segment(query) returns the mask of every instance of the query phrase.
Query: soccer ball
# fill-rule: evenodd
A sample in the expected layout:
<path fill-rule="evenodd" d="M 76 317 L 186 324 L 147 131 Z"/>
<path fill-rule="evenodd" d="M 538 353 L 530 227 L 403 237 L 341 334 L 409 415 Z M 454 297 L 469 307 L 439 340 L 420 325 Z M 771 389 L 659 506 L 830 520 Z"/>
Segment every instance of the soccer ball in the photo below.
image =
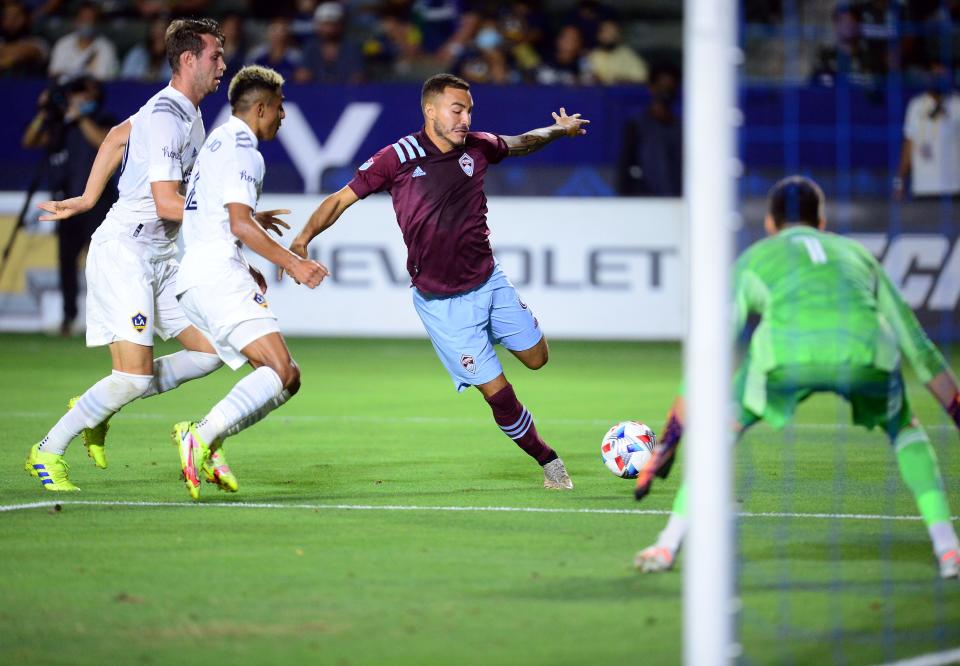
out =
<path fill-rule="evenodd" d="M 610 471 L 615 475 L 622 478 L 636 478 L 639 471 L 655 452 L 656 446 L 656 437 L 653 431 L 645 424 L 635 421 L 625 421 L 615 425 L 609 429 L 603 438 L 601 445 L 601 460 Z"/>

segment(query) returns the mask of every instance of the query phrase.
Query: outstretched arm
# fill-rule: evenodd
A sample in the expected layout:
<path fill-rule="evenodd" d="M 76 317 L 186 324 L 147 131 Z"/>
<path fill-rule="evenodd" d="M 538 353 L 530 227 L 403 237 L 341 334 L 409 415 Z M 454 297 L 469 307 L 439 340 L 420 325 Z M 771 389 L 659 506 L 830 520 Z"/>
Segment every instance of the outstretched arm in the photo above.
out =
<path fill-rule="evenodd" d="M 548 127 L 532 130 L 518 136 L 502 136 L 509 150 L 508 156 L 522 156 L 535 152 L 553 141 L 564 136 L 574 137 L 587 134 L 585 126 L 591 121 L 581 118 L 579 114 L 567 115 L 562 106 L 559 114 L 552 113 L 555 123 Z"/>
<path fill-rule="evenodd" d="M 290 251 L 302 258 L 307 258 L 307 247 L 311 240 L 335 223 L 345 210 L 360 199 L 347 185 L 338 191 L 326 197 L 312 214 L 307 223 L 290 244 Z M 278 271 L 278 279 L 282 278 L 283 270 Z"/>
<path fill-rule="evenodd" d="M 42 221 L 66 219 L 89 210 L 96 204 L 113 174 L 121 163 L 125 148 L 130 136 L 132 124 L 127 120 L 109 131 L 99 148 L 82 195 L 61 201 L 47 201 L 37 205 L 48 214 L 38 217 Z"/>
<path fill-rule="evenodd" d="M 945 368 L 931 379 L 926 385 L 927 389 L 934 395 L 953 420 L 958 429 L 960 429 L 960 390 L 958 386 L 956 378 L 949 369 Z"/>
<path fill-rule="evenodd" d="M 677 396 L 672 405 L 655 452 L 638 474 L 635 490 L 635 499 L 640 500 L 648 494 L 654 477 L 667 478 L 674 462 L 676 450 L 680 442 L 683 433 L 685 410 L 684 397 Z"/>

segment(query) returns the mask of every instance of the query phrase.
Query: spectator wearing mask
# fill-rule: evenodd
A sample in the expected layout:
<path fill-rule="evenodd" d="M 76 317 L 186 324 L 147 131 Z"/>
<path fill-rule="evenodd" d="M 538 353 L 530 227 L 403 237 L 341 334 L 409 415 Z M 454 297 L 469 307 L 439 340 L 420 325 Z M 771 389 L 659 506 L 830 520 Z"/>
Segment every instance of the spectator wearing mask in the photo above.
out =
<path fill-rule="evenodd" d="M 99 82 L 91 76 L 83 75 L 64 84 L 53 85 L 40 96 L 37 113 L 23 134 L 22 143 L 25 148 L 46 150 L 48 182 L 52 197 L 61 200 L 83 194 L 88 176 L 100 145 L 115 121 L 102 111 L 103 93 Z M 60 286 L 63 298 L 63 315 L 60 332 L 69 336 L 78 313 L 78 262 L 93 233 L 102 221 L 116 197 L 115 185 L 110 184 L 93 209 L 57 223 Z"/>
<path fill-rule="evenodd" d="M 618 170 L 618 193 L 622 195 L 639 196 L 682 197 L 682 121 L 673 111 L 680 88 L 680 76 L 674 68 L 663 66 L 655 69 L 651 75 L 649 86 L 651 102 L 643 112 L 628 122 L 624 130 Z"/>
<path fill-rule="evenodd" d="M 646 83 L 648 76 L 648 70 L 646 62 L 628 45 L 623 43 L 619 24 L 612 20 L 605 20 L 600 23 L 597 39 L 597 45 L 590 53 L 588 57 L 591 71 L 600 83 L 607 85 L 623 83 Z"/>
<path fill-rule="evenodd" d="M 960 96 L 953 90 L 949 70 L 940 63 L 929 65 L 926 90 L 910 100 L 906 109 L 900 163 L 893 185 L 893 193 L 896 199 L 904 199 L 906 179 L 910 176 L 910 190 L 914 197 L 954 196 L 960 193 Z"/>
<path fill-rule="evenodd" d="M 504 49 L 504 39 L 498 28 L 497 20 L 484 19 L 472 42 L 462 54 L 453 68 L 460 77 L 471 83 L 479 83 L 502 84 L 518 82 L 519 75 L 511 68 L 509 58 Z"/>
<path fill-rule="evenodd" d="M 49 66 L 49 74 L 52 79 L 63 76 L 70 77 L 85 74 L 92 76 L 101 81 L 115 78 L 118 68 L 118 62 L 116 50 L 112 42 L 105 37 L 98 35 L 99 10 L 96 4 L 84 1 L 77 10 L 74 22 L 75 30 L 59 39 L 54 45 Z"/>

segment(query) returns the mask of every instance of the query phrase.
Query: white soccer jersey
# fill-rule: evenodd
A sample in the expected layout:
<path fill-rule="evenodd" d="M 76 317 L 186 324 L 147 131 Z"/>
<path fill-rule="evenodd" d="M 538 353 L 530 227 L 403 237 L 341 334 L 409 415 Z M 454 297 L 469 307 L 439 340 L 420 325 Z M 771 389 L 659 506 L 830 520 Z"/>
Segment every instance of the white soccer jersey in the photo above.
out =
<path fill-rule="evenodd" d="M 98 240 L 117 238 L 130 239 L 155 251 L 172 252 L 180 227 L 180 223 L 158 219 L 150 183 L 162 181 L 177 181 L 186 184 L 199 150 L 203 144 L 205 133 L 200 112 L 186 96 L 171 86 L 167 86 L 151 98 L 130 119 L 132 126 L 120 170 L 119 197 L 94 237 Z"/>
<path fill-rule="evenodd" d="M 224 270 L 241 269 L 246 273 L 247 265 L 240 248 L 240 243 L 231 231 L 229 214 L 226 205 L 230 203 L 245 204 L 255 211 L 261 193 L 265 170 L 263 158 L 257 149 L 258 140 L 246 123 L 235 116 L 213 131 L 202 148 L 189 182 L 183 221 L 185 251 L 178 279 L 177 294 L 183 293 L 191 287 L 222 282 L 226 278 Z"/>

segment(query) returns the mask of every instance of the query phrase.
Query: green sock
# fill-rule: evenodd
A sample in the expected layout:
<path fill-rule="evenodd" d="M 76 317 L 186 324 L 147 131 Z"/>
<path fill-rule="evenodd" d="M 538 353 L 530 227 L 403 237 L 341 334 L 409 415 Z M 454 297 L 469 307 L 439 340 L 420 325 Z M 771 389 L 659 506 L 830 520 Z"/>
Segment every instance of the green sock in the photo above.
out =
<path fill-rule="evenodd" d="M 939 553 L 950 548 L 956 541 L 956 536 L 951 523 L 951 515 L 935 453 L 924 430 L 920 427 L 907 427 L 900 431 L 895 440 L 894 445 L 901 476 L 913 495 L 925 523 L 934 541 L 934 550 Z"/>
<path fill-rule="evenodd" d="M 672 513 L 682 517 L 686 517 L 687 509 L 687 501 L 686 484 L 684 481 L 679 488 L 675 496 L 672 507 Z"/>

